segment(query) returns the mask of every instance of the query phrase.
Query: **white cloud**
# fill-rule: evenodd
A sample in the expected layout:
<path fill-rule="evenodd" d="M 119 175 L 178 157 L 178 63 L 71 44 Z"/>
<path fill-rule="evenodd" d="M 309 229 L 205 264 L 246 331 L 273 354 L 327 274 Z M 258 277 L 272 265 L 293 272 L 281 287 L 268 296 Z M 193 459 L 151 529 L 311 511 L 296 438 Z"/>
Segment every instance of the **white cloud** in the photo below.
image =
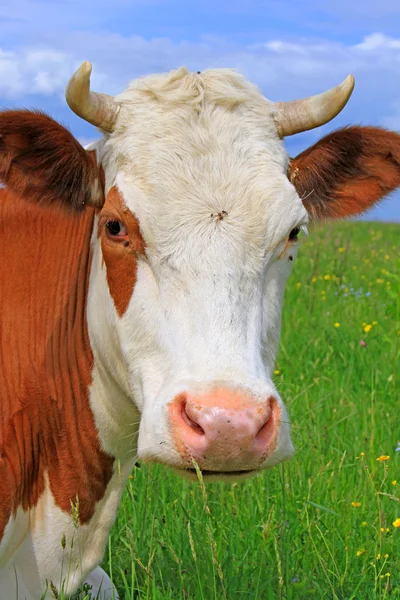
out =
<path fill-rule="evenodd" d="M 392 38 L 380 33 L 370 34 L 354 45 L 336 42 L 294 39 L 286 40 L 273 39 L 246 45 L 215 37 L 199 42 L 175 42 L 167 38 L 145 39 L 139 36 L 124 37 L 118 34 L 71 33 L 59 40 L 53 39 L 52 46 L 17 48 L 12 51 L 0 50 L 0 94 L 3 104 L 22 104 L 34 95 L 39 108 L 45 108 L 37 97 L 43 96 L 43 105 L 52 96 L 52 112 L 57 119 L 57 106 L 65 106 L 64 91 L 68 79 L 83 60 L 88 59 L 94 63 L 92 82 L 93 89 L 112 94 L 120 93 L 131 80 L 143 74 L 168 70 L 184 64 L 193 70 L 203 70 L 208 67 L 235 67 L 260 86 L 267 97 L 273 100 L 287 100 L 320 92 L 342 81 L 347 74 L 353 72 L 356 78 L 356 89 L 345 111 L 335 120 L 334 127 L 346 123 L 379 124 L 400 130 L 398 100 L 399 96 L 400 38 Z M 319 131 L 308 134 L 308 140 L 321 135 Z M 324 130 L 333 128 L 331 123 Z"/>
<path fill-rule="evenodd" d="M 42 47 L 17 48 L 12 51 L 0 51 L 0 94 L 9 99 L 16 100 L 32 94 L 61 95 L 69 77 L 82 60 L 91 59 L 94 63 L 93 86 L 106 92 L 115 94 L 123 90 L 131 79 L 150 72 L 164 71 L 185 64 L 193 70 L 223 66 L 237 68 L 262 87 L 265 94 L 272 99 L 287 99 L 307 93 L 314 93 L 341 81 L 349 72 L 353 72 L 367 105 L 381 97 L 381 103 L 390 100 L 390 94 L 396 92 L 400 62 L 400 40 L 377 33 L 367 36 L 359 43 L 351 45 L 331 41 L 287 40 L 276 39 L 249 45 L 242 45 L 213 37 L 203 42 L 174 42 L 166 37 L 148 40 L 138 36 L 126 37 L 116 34 L 73 33 L 59 40 L 53 39 L 52 46 Z"/>
<path fill-rule="evenodd" d="M 290 52 L 303 55 L 307 54 L 307 49 L 303 46 L 299 44 L 291 43 L 280 40 L 272 40 L 264 44 L 264 47 L 275 52 L 280 54 Z"/>
<path fill-rule="evenodd" d="M 14 54 L 12 52 L 8 52 L 0 50 L 0 94 L 7 96 L 16 97 L 24 93 L 24 86 L 19 66 Z"/>
<path fill-rule="evenodd" d="M 36 94 L 50 95 L 62 90 L 71 73 L 71 69 L 73 62 L 69 56 L 63 53 L 52 50 L 21 50 L 5 52 L 0 49 L 0 92 L 4 98 L 13 99 L 22 98 L 27 95 Z"/>
<path fill-rule="evenodd" d="M 145 39 L 139 36 L 125 37 L 119 34 L 91 33 L 68 33 L 59 38 L 55 35 L 48 39 L 46 46 L 16 47 L 12 50 L 0 50 L 0 97 L 3 104 L 22 105 L 34 95 L 37 107 L 45 109 L 51 98 L 52 114 L 63 122 L 70 122 L 85 138 L 80 141 L 85 145 L 92 141 L 90 127 L 85 128 L 65 107 L 64 90 L 68 79 L 83 60 L 90 59 L 94 64 L 92 81 L 93 89 L 112 94 L 121 92 L 132 79 L 147 73 L 165 71 L 184 64 L 192 70 L 203 70 L 209 67 L 235 67 L 261 87 L 265 95 L 272 100 L 287 100 L 320 92 L 340 82 L 349 73 L 355 73 L 356 89 L 346 109 L 331 123 L 322 128 L 323 132 L 348 123 L 376 124 L 400 131 L 399 73 L 400 69 L 400 39 L 376 33 L 367 36 L 352 44 L 327 40 L 312 40 L 295 38 L 288 40 L 273 38 L 246 45 L 214 36 L 204 37 L 200 42 L 174 41 L 168 38 Z M 321 130 L 315 130 L 287 140 L 289 150 L 292 156 L 320 137 Z M 392 208 L 390 214 L 398 214 Z"/>
<path fill-rule="evenodd" d="M 260 86 L 265 95 L 273 100 L 287 100 L 319 92 L 338 83 L 351 71 L 356 77 L 355 92 L 346 108 L 333 123 L 324 127 L 323 132 L 349 122 L 378 124 L 400 130 L 399 75 L 400 71 L 399 0 L 321 0 L 317 3 L 313 0 L 232 0 L 189 2 L 184 0 L 100 0 L 1 0 L 0 8 L 0 106 L 35 106 L 50 111 L 54 117 L 70 125 L 75 132 L 90 139 L 93 129 L 68 111 L 64 98 L 64 88 L 70 76 L 83 60 L 92 60 L 93 66 L 92 88 L 112 94 L 121 92 L 132 79 L 147 73 L 165 71 L 184 64 L 193 70 L 203 70 L 208 67 L 235 67 Z M 290 138 L 287 143 L 292 151 L 299 151 L 322 134 L 318 130 Z"/>
<path fill-rule="evenodd" d="M 366 36 L 362 42 L 356 45 L 357 49 L 368 51 L 376 51 L 377 49 L 381 49 L 385 50 L 390 49 L 400 49 L 400 40 L 391 38 L 381 33 L 373 33 L 373 34 Z"/>

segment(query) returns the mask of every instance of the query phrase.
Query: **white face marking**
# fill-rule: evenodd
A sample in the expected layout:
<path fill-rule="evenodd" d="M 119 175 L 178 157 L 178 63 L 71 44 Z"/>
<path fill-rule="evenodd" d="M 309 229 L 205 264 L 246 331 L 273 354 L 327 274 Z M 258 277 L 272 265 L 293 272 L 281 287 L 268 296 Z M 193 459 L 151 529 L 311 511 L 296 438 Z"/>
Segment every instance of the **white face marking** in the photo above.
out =
<path fill-rule="evenodd" d="M 279 341 L 281 312 L 285 285 L 297 252 L 297 243 L 287 243 L 291 229 L 307 223 L 307 214 L 294 188 L 286 176 L 288 159 L 276 132 L 270 104 L 252 87 L 230 72 L 217 75 L 211 73 L 209 81 L 204 84 L 212 100 L 200 102 L 195 111 L 190 101 L 182 102 L 175 88 L 162 92 L 162 82 L 158 81 L 157 102 L 137 84 L 117 99 L 123 104 L 117 130 L 99 150 L 106 175 L 106 188 L 116 185 L 129 210 L 137 216 L 146 247 L 146 257 L 138 256 L 137 280 L 131 300 L 122 318 L 117 318 L 106 284 L 98 246 L 95 250 L 95 264 L 89 296 L 95 294 L 104 304 L 96 303 L 96 317 L 89 311 L 89 329 L 96 354 L 106 362 L 112 348 L 116 348 L 119 359 L 126 369 L 120 385 L 140 411 L 139 456 L 180 466 L 181 461 L 170 432 L 167 405 L 181 391 L 205 390 L 220 385 L 242 389 L 256 398 L 276 397 L 281 407 L 282 422 L 276 449 L 260 466 L 267 467 L 290 455 L 292 450 L 284 406 L 271 380 L 271 375 Z M 247 100 L 231 110 L 228 102 L 218 101 L 218 84 L 227 96 L 246 96 Z"/>

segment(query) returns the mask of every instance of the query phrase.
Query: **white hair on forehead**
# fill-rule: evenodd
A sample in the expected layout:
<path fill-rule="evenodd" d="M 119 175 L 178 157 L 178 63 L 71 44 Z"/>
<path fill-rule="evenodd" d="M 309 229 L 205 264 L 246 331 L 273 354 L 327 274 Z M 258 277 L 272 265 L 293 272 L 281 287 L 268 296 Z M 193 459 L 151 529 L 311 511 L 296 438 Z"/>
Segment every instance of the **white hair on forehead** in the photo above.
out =
<path fill-rule="evenodd" d="M 254 249 L 255 261 L 259 260 L 267 246 L 271 247 L 290 230 L 292 222 L 296 225 L 302 206 L 286 176 L 288 158 L 283 143 L 278 134 L 273 116 L 273 104 L 264 98 L 258 89 L 237 72 L 227 69 L 216 69 L 197 74 L 181 68 L 168 74 L 152 75 L 133 82 L 128 89 L 115 99 L 122 106 L 114 132 L 106 137 L 99 154 L 106 175 L 106 194 L 120 174 L 125 182 L 123 196 L 129 208 L 139 219 L 148 247 L 155 246 L 162 255 L 180 254 L 188 256 L 206 246 L 204 241 L 215 226 L 227 245 L 233 244 L 238 254 L 248 255 L 250 244 Z M 213 222 L 221 210 L 230 214 L 223 223 Z"/>
<path fill-rule="evenodd" d="M 132 82 L 126 90 L 115 98 L 121 108 L 114 132 L 107 136 L 98 148 L 98 155 L 106 171 L 106 188 L 110 187 L 121 169 L 135 179 L 136 183 L 149 192 L 149 184 L 158 178 L 158 184 L 168 186 L 171 194 L 179 178 L 181 186 L 190 184 L 193 189 L 199 189 L 202 183 L 194 182 L 191 174 L 196 171 L 210 184 L 217 168 L 219 179 L 230 177 L 226 170 L 238 170 L 239 165 L 244 169 L 249 157 L 257 153 L 264 155 L 260 161 L 262 172 L 267 162 L 283 164 L 286 158 L 273 116 L 273 104 L 263 97 L 259 89 L 233 69 L 212 69 L 199 73 L 193 73 L 182 67 L 169 73 L 147 76 Z M 208 168 L 206 164 L 199 170 L 199 164 L 208 157 L 213 164 Z M 224 169 L 221 160 L 226 164 Z"/>
<path fill-rule="evenodd" d="M 231 110 L 244 103 L 251 102 L 268 102 L 262 95 L 259 89 L 253 84 L 247 81 L 245 77 L 233 69 L 212 69 L 196 73 L 188 71 L 184 66 L 165 74 L 150 75 L 139 79 L 131 83 L 126 91 L 116 97 L 117 102 L 128 103 L 140 92 L 161 103 L 172 105 L 190 104 L 195 106 L 205 101 L 212 104 L 221 105 Z"/>

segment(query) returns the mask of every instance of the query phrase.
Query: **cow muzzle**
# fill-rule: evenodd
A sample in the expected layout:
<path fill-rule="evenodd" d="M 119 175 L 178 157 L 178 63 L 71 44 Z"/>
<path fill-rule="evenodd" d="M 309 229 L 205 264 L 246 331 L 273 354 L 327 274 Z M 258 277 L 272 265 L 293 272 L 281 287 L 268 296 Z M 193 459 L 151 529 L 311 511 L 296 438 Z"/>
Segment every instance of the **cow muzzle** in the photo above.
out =
<path fill-rule="evenodd" d="M 190 472 L 195 460 L 205 476 L 225 474 L 238 477 L 248 475 L 259 470 L 268 457 L 273 453 L 277 445 L 281 419 L 281 412 L 279 401 L 273 396 L 263 399 L 255 399 L 245 391 L 226 388 L 216 388 L 205 394 L 197 395 L 182 393 L 175 397 L 168 407 L 171 434 L 177 451 L 183 463 L 182 467 Z"/>

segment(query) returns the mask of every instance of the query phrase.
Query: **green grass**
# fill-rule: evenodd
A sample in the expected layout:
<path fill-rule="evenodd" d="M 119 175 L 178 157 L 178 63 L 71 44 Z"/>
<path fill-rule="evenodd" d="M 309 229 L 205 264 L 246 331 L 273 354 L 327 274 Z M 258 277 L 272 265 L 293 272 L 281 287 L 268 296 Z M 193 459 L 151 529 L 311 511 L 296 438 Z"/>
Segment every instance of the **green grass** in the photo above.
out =
<path fill-rule="evenodd" d="M 400 225 L 357 222 L 328 226 L 314 231 L 303 244 L 286 292 L 282 336 L 275 380 L 289 411 L 296 454 L 292 461 L 243 483 L 203 485 L 182 480 L 163 467 L 136 467 L 127 486 L 103 565 L 114 581 L 122 599 L 192 600 L 241 599 L 353 599 L 400 598 L 400 530 L 391 525 L 400 515 L 400 452 L 394 452 L 400 437 Z M 387 461 L 376 461 L 382 455 L 391 456 Z"/>

